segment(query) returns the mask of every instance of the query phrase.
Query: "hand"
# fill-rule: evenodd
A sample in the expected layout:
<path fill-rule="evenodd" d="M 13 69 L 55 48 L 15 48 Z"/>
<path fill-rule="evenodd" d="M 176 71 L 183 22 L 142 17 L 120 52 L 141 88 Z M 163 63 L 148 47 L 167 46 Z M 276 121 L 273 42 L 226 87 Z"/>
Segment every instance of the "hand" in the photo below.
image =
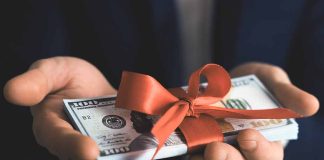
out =
<path fill-rule="evenodd" d="M 231 76 L 234 77 L 250 74 L 255 74 L 267 87 L 281 103 L 282 105 L 295 111 L 305 116 L 310 116 L 316 113 L 319 108 L 319 103 L 316 97 L 300 89 L 292 84 L 289 79 L 287 73 L 280 68 L 272 65 L 261 63 L 247 63 L 234 68 L 231 72 Z M 239 132 L 237 139 L 240 151 L 228 144 L 217 142 L 209 143 L 205 149 L 204 158 L 208 160 L 278 160 L 282 160 L 284 156 L 283 151 L 283 145 L 279 142 L 271 142 L 267 140 L 257 131 L 252 129 L 250 129 Z M 203 159 L 202 156 L 196 155 L 190 159 Z"/>
<path fill-rule="evenodd" d="M 96 159 L 99 154 L 99 150 L 95 142 L 90 138 L 73 129 L 63 111 L 63 98 L 81 98 L 99 96 L 111 94 L 115 94 L 116 90 L 112 87 L 102 74 L 94 66 L 83 60 L 71 57 L 55 57 L 52 58 L 40 60 L 33 63 L 28 71 L 8 81 L 4 88 L 4 94 L 7 100 L 12 103 L 23 106 L 31 106 L 31 112 L 33 116 L 33 131 L 37 142 L 49 150 L 53 154 L 57 156 L 61 159 Z"/>

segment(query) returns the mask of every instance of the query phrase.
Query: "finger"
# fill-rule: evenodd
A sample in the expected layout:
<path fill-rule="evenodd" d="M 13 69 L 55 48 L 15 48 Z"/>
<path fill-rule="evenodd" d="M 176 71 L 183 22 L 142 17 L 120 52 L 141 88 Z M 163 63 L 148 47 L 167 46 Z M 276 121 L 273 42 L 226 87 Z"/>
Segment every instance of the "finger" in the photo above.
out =
<path fill-rule="evenodd" d="M 237 140 L 239 144 L 241 150 L 245 157 L 249 160 L 282 160 L 283 158 L 283 147 L 281 143 L 279 142 L 270 142 L 265 139 L 258 131 L 252 129 L 248 129 L 248 130 L 241 131 L 238 135 Z"/>
<path fill-rule="evenodd" d="M 89 160 L 92 159 L 96 159 L 99 154 L 99 150 L 96 144 L 90 137 L 82 135 L 81 133 L 73 129 L 73 127 L 67 122 L 63 113 L 58 114 L 57 112 L 64 112 L 56 108 L 62 108 L 57 106 L 63 105 L 62 102 L 55 100 L 54 102 L 50 100 L 47 102 L 43 102 L 39 105 L 32 107 L 33 110 L 37 110 L 38 114 L 34 114 L 33 125 L 33 129 L 36 140 L 40 145 L 48 149 L 52 154 L 57 155 L 61 159 L 70 159 L 79 160 L 85 159 Z"/>
<path fill-rule="evenodd" d="M 314 96 L 300 89 L 291 83 L 285 71 L 278 67 L 272 65 L 261 63 L 248 63 L 240 66 L 232 70 L 231 73 L 232 77 L 250 74 L 255 74 L 267 87 L 275 96 L 282 104 L 284 106 L 288 108 L 292 109 L 300 114 L 305 116 L 309 116 L 314 114 L 318 111 L 319 107 L 319 103 L 318 99 Z"/>
<path fill-rule="evenodd" d="M 107 91 L 114 91 L 113 87 L 108 83 L 104 77 L 94 66 L 83 60 L 77 58 L 69 57 L 55 57 L 53 58 L 45 59 L 37 61 L 31 65 L 30 69 L 26 72 L 12 79 L 7 82 L 4 88 L 4 95 L 6 99 L 12 103 L 19 105 L 26 106 L 32 106 L 42 101 L 47 94 L 60 91 L 60 89 L 64 88 L 69 89 L 73 89 L 83 87 L 83 92 L 79 92 L 81 93 L 91 95 L 92 92 L 101 93 L 107 93 Z"/>
<path fill-rule="evenodd" d="M 314 114 L 318 111 L 319 107 L 319 102 L 316 97 L 306 92 L 291 84 L 277 83 L 273 85 L 273 92 L 275 96 L 280 101 L 282 105 L 293 110 L 302 115 L 306 116 L 310 116 Z"/>
<path fill-rule="evenodd" d="M 28 106 L 34 105 L 40 102 L 49 91 L 48 91 L 50 86 L 47 84 L 49 84 L 46 77 L 43 73 L 38 70 L 34 69 L 36 70 L 30 70 L 14 78 L 7 82 L 4 88 L 4 95 L 5 97 L 8 101 L 17 105 Z"/>
<path fill-rule="evenodd" d="M 204 159 L 209 160 L 244 160 L 244 159 L 240 152 L 232 146 L 231 145 L 220 142 L 214 142 L 207 145 L 204 154 Z"/>

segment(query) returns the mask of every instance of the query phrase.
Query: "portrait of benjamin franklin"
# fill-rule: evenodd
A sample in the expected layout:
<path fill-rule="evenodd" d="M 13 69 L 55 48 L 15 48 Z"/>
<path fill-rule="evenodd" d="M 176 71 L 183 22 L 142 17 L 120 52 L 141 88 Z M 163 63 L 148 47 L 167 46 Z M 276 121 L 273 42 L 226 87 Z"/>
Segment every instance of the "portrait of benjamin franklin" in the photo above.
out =
<path fill-rule="evenodd" d="M 131 151 L 141 150 L 154 148 L 157 147 L 157 141 L 150 132 L 156 120 L 152 117 L 140 112 L 132 111 L 130 114 L 133 127 L 137 133 L 140 133 L 140 135 L 133 140 L 129 146 Z"/>

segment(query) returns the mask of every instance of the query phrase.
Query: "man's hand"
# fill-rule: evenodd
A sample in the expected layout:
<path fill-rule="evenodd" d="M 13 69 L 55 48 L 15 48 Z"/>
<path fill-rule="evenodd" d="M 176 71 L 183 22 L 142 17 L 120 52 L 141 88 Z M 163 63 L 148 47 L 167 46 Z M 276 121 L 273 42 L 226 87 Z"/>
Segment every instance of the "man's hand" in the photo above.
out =
<path fill-rule="evenodd" d="M 8 81 L 4 88 L 4 94 L 7 100 L 12 103 L 23 106 L 31 106 L 31 110 L 33 117 L 33 129 L 35 137 L 38 143 L 48 149 L 52 154 L 56 155 L 61 159 L 95 159 L 99 154 L 99 150 L 96 144 L 93 140 L 77 131 L 69 124 L 63 110 L 63 98 L 82 98 L 99 96 L 111 94 L 115 94 L 116 90 L 112 87 L 102 74 L 94 66 L 83 60 L 71 57 L 55 57 L 52 58 L 40 60 L 33 63 L 28 71 Z"/>
<path fill-rule="evenodd" d="M 272 65 L 261 63 L 247 63 L 234 68 L 231 72 L 231 77 L 236 77 L 251 74 L 255 74 L 267 87 L 281 103 L 285 107 L 289 108 L 305 116 L 310 116 L 316 113 L 319 108 L 319 103 L 317 98 L 293 85 L 290 81 L 287 74 L 280 68 Z M 230 145 L 219 142 L 214 142 L 207 145 L 204 155 L 204 159 L 209 160 L 278 160 L 282 160 L 284 156 L 283 153 L 283 145 L 279 142 L 273 142 L 267 141 L 258 131 L 250 129 L 239 132 L 237 139 L 240 149 L 240 151 Z M 203 159 L 202 156 L 192 156 L 192 159 Z"/>

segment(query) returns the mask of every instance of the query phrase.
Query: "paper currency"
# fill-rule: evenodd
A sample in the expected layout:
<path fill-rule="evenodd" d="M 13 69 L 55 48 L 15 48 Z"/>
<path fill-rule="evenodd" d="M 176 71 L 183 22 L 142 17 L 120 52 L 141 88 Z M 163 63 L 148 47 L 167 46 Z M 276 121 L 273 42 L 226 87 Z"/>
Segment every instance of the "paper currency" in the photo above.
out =
<path fill-rule="evenodd" d="M 65 111 L 76 129 L 77 129 L 83 134 L 91 137 L 98 145 L 100 149 L 100 155 L 99 159 L 149 159 L 153 156 L 157 143 L 150 133 L 152 127 L 159 117 L 119 108 L 114 108 L 115 96 L 106 96 L 87 99 L 64 99 Z M 230 95 L 225 99 L 213 105 L 217 106 L 229 108 L 253 110 L 254 109 L 267 109 L 281 107 L 277 101 L 258 79 L 255 75 L 251 75 L 232 79 L 232 89 Z M 298 125 L 294 119 L 242 119 L 227 118 L 214 120 L 220 124 L 225 137 L 225 142 L 230 143 L 234 141 L 236 136 L 241 129 L 254 128 L 258 130 L 270 141 L 281 140 L 286 140 L 297 139 L 298 131 Z M 186 154 L 187 148 L 185 141 L 180 131 L 176 130 L 165 143 L 164 147 L 159 152 L 155 158 L 158 159 L 177 156 Z M 207 85 L 202 84 L 201 90 Z"/>

